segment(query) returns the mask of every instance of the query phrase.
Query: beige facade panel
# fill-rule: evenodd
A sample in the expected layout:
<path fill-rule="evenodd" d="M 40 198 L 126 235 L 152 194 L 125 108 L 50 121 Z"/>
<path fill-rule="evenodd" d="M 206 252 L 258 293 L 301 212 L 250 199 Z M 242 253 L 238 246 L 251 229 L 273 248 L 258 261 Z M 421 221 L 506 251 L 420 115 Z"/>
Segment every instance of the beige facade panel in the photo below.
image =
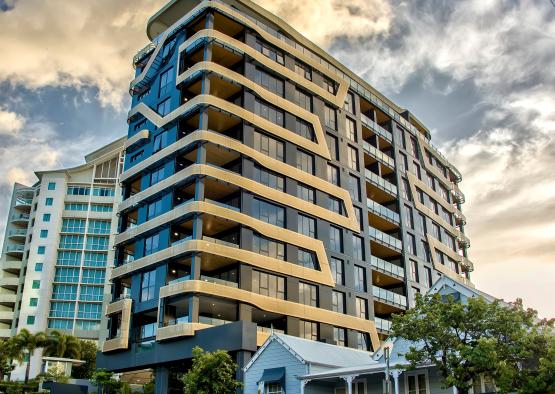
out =
<path fill-rule="evenodd" d="M 158 327 L 156 331 L 156 341 L 163 341 L 185 336 L 194 336 L 196 331 L 212 327 L 212 326 L 206 324 L 198 323 L 180 323 L 164 327 Z"/>
<path fill-rule="evenodd" d="M 373 349 L 376 350 L 380 344 L 374 321 L 362 319 L 357 317 L 343 314 L 332 311 L 266 296 L 240 289 L 218 284 L 196 280 L 190 280 L 166 286 L 160 289 L 160 296 L 161 298 L 179 294 L 194 293 L 198 293 L 223 297 L 252 305 L 269 312 L 286 315 L 346 328 L 368 333 L 371 340 Z"/>
<path fill-rule="evenodd" d="M 174 256 L 192 251 L 199 251 L 235 259 L 250 265 L 267 269 L 272 271 L 297 277 L 330 286 L 335 285 L 322 241 L 305 236 L 296 232 L 271 225 L 239 212 L 217 205 L 200 201 L 192 201 L 179 208 L 183 212 L 203 212 L 239 223 L 242 223 L 265 236 L 303 248 L 314 252 L 321 270 L 314 270 L 305 267 L 238 248 L 218 244 L 203 240 L 190 240 L 138 259 L 113 269 L 111 279 L 126 275 L 136 270 L 146 267 Z M 178 211 L 176 216 L 182 212 Z"/>
<path fill-rule="evenodd" d="M 131 137 L 126 140 L 124 147 L 126 149 L 134 145 L 143 140 L 148 140 L 150 132 L 146 129 L 143 129 Z"/>
<path fill-rule="evenodd" d="M 115 338 L 105 340 L 102 351 L 106 352 L 123 349 L 127 349 L 129 345 L 130 325 L 132 305 L 132 299 L 122 299 L 107 305 L 106 317 L 114 314 L 121 313 L 121 317 L 120 336 Z"/>
<path fill-rule="evenodd" d="M 436 270 L 441 272 L 452 279 L 473 287 L 475 286 L 467 279 L 449 268 L 438 261 L 435 252 L 436 249 L 444 253 L 454 260 L 464 265 L 467 264 L 468 259 L 456 253 L 449 248 L 438 240 L 434 238 L 429 234 L 427 234 L 427 238 L 430 248 L 432 261 L 433 265 Z"/>

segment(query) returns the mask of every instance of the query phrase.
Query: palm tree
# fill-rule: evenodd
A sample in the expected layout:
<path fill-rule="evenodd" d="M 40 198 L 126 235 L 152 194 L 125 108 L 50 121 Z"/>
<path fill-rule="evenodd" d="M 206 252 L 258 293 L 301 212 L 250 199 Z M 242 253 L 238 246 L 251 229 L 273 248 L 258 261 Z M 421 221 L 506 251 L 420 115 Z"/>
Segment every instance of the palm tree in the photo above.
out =
<path fill-rule="evenodd" d="M 41 332 L 34 334 L 30 333 L 27 329 L 22 329 L 14 338 L 17 350 L 14 357 L 17 360 L 21 363 L 26 361 L 25 383 L 27 383 L 29 379 L 31 357 L 36 349 L 43 347 L 46 341 L 46 337 L 45 333 Z"/>
<path fill-rule="evenodd" d="M 80 343 L 78 339 L 72 335 L 68 335 L 58 331 L 52 331 L 47 338 L 45 346 L 45 355 L 47 356 L 67 358 L 78 359 L 80 356 Z"/>

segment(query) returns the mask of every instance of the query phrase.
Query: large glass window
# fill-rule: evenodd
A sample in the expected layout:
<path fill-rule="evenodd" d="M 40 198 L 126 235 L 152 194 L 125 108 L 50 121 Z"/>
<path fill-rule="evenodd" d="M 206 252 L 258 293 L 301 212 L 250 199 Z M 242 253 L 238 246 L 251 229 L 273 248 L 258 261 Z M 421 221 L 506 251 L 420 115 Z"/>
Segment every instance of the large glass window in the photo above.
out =
<path fill-rule="evenodd" d="M 314 340 L 318 340 L 318 323 L 302 320 L 300 320 L 300 337 L 306 339 Z"/>
<path fill-rule="evenodd" d="M 153 153 L 155 153 L 166 147 L 168 144 L 168 133 L 165 129 L 164 131 L 158 134 L 154 137 L 153 144 Z"/>
<path fill-rule="evenodd" d="M 333 165 L 329 164 L 327 166 L 327 181 L 335 185 L 339 185 L 339 168 Z"/>
<path fill-rule="evenodd" d="M 356 316 L 363 319 L 367 319 L 368 317 L 368 303 L 366 299 L 358 297 L 356 297 Z"/>
<path fill-rule="evenodd" d="M 68 268 L 65 267 L 61 268 L 56 268 L 55 273 L 54 282 L 71 283 L 78 283 L 79 281 L 79 269 L 77 268 Z"/>
<path fill-rule="evenodd" d="M 297 88 L 295 94 L 295 99 L 297 104 L 301 107 L 305 109 L 310 112 L 312 112 L 312 99 L 311 95 L 308 94 Z"/>
<path fill-rule="evenodd" d="M 313 204 L 315 203 L 315 189 L 311 187 L 298 183 L 297 190 L 297 196 L 302 199 Z"/>
<path fill-rule="evenodd" d="M 349 145 L 347 149 L 348 158 L 347 163 L 350 169 L 357 171 L 359 170 L 359 163 L 358 150 L 355 148 Z"/>
<path fill-rule="evenodd" d="M 58 252 L 57 261 L 57 265 L 68 266 L 80 266 L 81 262 L 82 252 L 63 250 L 65 251 L 60 251 Z"/>
<path fill-rule="evenodd" d="M 285 278 L 278 276 L 259 271 L 253 270 L 252 275 L 252 291 L 259 294 L 268 296 L 284 300 L 285 298 Z"/>
<path fill-rule="evenodd" d="M 82 285 L 80 291 L 79 300 L 84 301 L 102 301 L 103 299 L 103 287 L 99 286 L 86 286 Z"/>
<path fill-rule="evenodd" d="M 301 150 L 297 150 L 297 155 L 296 166 L 297 168 L 310 174 L 314 174 L 314 157 L 311 153 L 305 152 Z"/>
<path fill-rule="evenodd" d="M 282 65 L 284 64 L 284 60 L 283 53 L 279 50 L 268 44 L 260 40 L 257 40 L 255 45 L 255 49 L 267 57 L 273 60 Z"/>
<path fill-rule="evenodd" d="M 150 179 L 150 184 L 153 185 L 159 182 L 165 178 L 165 168 L 166 167 L 162 166 L 155 169 L 151 172 Z"/>
<path fill-rule="evenodd" d="M 164 116 L 170 113 L 170 104 L 171 106 L 170 98 L 167 99 L 158 104 L 157 109 L 157 111 L 160 116 Z"/>
<path fill-rule="evenodd" d="M 367 291 L 366 278 L 366 271 L 363 267 L 355 265 L 354 268 L 354 276 L 355 282 L 354 284 L 355 290 L 362 292 L 366 292 Z"/>
<path fill-rule="evenodd" d="M 311 141 L 314 141 L 314 132 L 312 126 L 312 125 L 305 121 L 298 118 L 296 118 L 295 123 L 295 132 L 299 135 Z"/>
<path fill-rule="evenodd" d="M 284 123 L 284 111 L 273 105 L 256 98 L 255 101 L 254 112 L 258 115 L 267 120 L 279 126 L 283 127 Z"/>
<path fill-rule="evenodd" d="M 259 132 L 255 130 L 254 133 L 254 148 L 264 154 L 280 161 L 284 162 L 284 143 L 276 139 L 265 134 Z"/>
<path fill-rule="evenodd" d="M 155 270 L 154 270 L 143 273 L 141 279 L 141 288 L 140 301 L 146 301 L 150 300 L 154 298 L 155 286 Z"/>
<path fill-rule="evenodd" d="M 285 245 L 281 242 L 275 241 L 256 234 L 253 237 L 253 252 L 263 255 L 281 260 L 285 260 Z"/>
<path fill-rule="evenodd" d="M 296 73 L 301 76 L 308 80 L 312 80 L 312 75 L 311 68 L 307 65 L 297 60 L 295 63 L 295 67 L 294 68 Z"/>
<path fill-rule="evenodd" d="M 312 269 L 317 269 L 318 265 L 316 261 L 316 257 L 314 252 L 300 248 L 298 248 L 298 255 L 297 264 Z"/>
<path fill-rule="evenodd" d="M 275 225 L 281 227 L 285 227 L 285 209 L 279 206 L 256 198 L 253 198 L 253 216 L 258 219 L 267 223 Z"/>
<path fill-rule="evenodd" d="M 316 238 L 316 220 L 313 218 L 300 214 L 298 216 L 298 232 L 304 235 L 314 238 Z"/>
<path fill-rule="evenodd" d="M 344 285 L 344 264 L 342 260 L 332 257 L 330 259 L 330 266 L 333 277 L 336 284 L 337 285 Z"/>
<path fill-rule="evenodd" d="M 145 239 L 144 250 L 144 256 L 149 255 L 159 250 L 160 248 L 160 235 L 161 234 L 157 233 Z"/>
<path fill-rule="evenodd" d="M 353 114 L 355 114 L 354 101 L 354 95 L 350 92 L 347 93 L 346 98 L 343 108 Z"/>
<path fill-rule="evenodd" d="M 357 349 L 366 351 L 370 349 L 369 344 L 369 337 L 368 333 L 357 332 L 356 334 L 357 340 Z"/>
<path fill-rule="evenodd" d="M 160 198 L 148 204 L 147 213 L 147 220 L 150 220 L 155 217 L 161 214 L 163 210 L 162 199 Z"/>
<path fill-rule="evenodd" d="M 325 108 L 325 114 L 324 112 L 325 118 L 325 125 L 330 128 L 334 130 L 337 130 L 337 116 L 336 111 L 335 109 L 331 107 L 326 105 Z"/>
<path fill-rule="evenodd" d="M 80 233 L 85 233 L 85 226 L 86 220 L 84 219 L 63 219 L 61 232 Z"/>
<path fill-rule="evenodd" d="M 108 237 L 98 236 L 93 236 L 89 235 L 87 236 L 86 245 L 86 249 L 89 250 L 108 250 L 109 239 Z"/>
<path fill-rule="evenodd" d="M 357 177 L 353 175 L 349 175 L 349 180 L 350 186 L 349 191 L 351 198 L 355 201 L 361 201 L 361 192 L 360 179 Z"/>
<path fill-rule="evenodd" d="M 428 383 L 427 374 L 423 373 L 412 373 L 407 375 L 407 390 L 408 394 L 428 394 Z"/>
<path fill-rule="evenodd" d="M 330 249 L 335 252 L 339 252 L 342 253 L 343 251 L 343 243 L 342 230 L 339 228 L 334 226 L 330 226 Z"/>
<path fill-rule="evenodd" d="M 284 176 L 278 174 L 274 172 L 257 165 L 254 165 L 254 171 L 253 176 L 254 180 L 264 185 L 268 186 L 272 188 L 280 191 L 284 191 L 285 180 Z"/>
<path fill-rule="evenodd" d="M 346 346 L 346 336 L 345 331 L 347 331 L 343 328 L 337 327 L 333 327 L 333 338 L 337 346 L 342 346 L 342 347 Z"/>
<path fill-rule="evenodd" d="M 87 233 L 92 234 L 104 234 L 109 235 L 110 233 L 111 222 L 106 220 L 89 220 L 87 231 Z"/>
<path fill-rule="evenodd" d="M 75 305 L 74 303 L 62 302 L 50 302 L 50 308 L 49 317 L 60 318 L 74 318 Z"/>
<path fill-rule="evenodd" d="M 82 249 L 83 247 L 84 237 L 81 235 L 68 235 L 62 234 L 61 236 L 60 234 L 60 239 L 59 248 L 62 249 Z"/>
<path fill-rule="evenodd" d="M 280 79 L 269 73 L 259 68 L 257 68 L 255 72 L 255 82 L 271 92 L 280 96 L 283 97 L 284 93 L 284 82 Z"/>
<path fill-rule="evenodd" d="M 345 313 L 345 295 L 343 292 L 335 291 L 336 290 L 332 291 L 332 310 L 339 313 Z"/>
<path fill-rule="evenodd" d="M 78 303 L 78 313 L 77 317 L 84 319 L 101 319 L 102 304 L 86 303 Z"/>
<path fill-rule="evenodd" d="M 104 284 L 105 282 L 105 272 L 104 270 L 92 269 L 83 269 L 82 279 L 82 283 L 93 284 Z"/>
<path fill-rule="evenodd" d="M 160 74 L 159 96 L 160 97 L 161 97 L 166 94 L 169 93 L 172 86 L 172 82 L 174 81 L 174 71 L 173 67 L 172 67 Z"/>
<path fill-rule="evenodd" d="M 54 284 L 53 286 L 52 299 L 57 300 L 76 300 L 77 296 L 77 285 L 58 284 Z"/>
<path fill-rule="evenodd" d="M 299 285 L 299 302 L 302 304 L 317 307 L 318 305 L 318 290 L 317 286 L 306 283 L 300 282 Z"/>
<path fill-rule="evenodd" d="M 363 239 L 359 236 L 353 234 L 353 255 L 356 259 L 361 260 L 365 260 L 365 252 L 363 243 Z"/>

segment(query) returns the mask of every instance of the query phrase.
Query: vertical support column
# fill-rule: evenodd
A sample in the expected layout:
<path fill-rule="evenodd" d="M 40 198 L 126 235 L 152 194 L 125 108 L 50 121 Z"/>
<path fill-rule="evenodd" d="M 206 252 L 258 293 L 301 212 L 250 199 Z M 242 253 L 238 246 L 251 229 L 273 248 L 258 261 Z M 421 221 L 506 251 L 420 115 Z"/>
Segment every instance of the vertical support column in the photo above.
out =
<path fill-rule="evenodd" d="M 350 375 L 342 377 L 343 379 L 344 381 L 345 379 L 347 392 L 349 394 L 353 394 L 352 385 L 353 382 L 356 377 L 356 375 Z"/>
<path fill-rule="evenodd" d="M 300 383 L 300 394 L 304 394 L 305 390 L 305 386 L 309 383 L 310 380 L 301 380 Z"/>
<path fill-rule="evenodd" d="M 169 369 L 166 367 L 160 366 L 156 367 L 155 374 L 155 394 L 165 394 L 168 392 L 169 376 Z"/>
<path fill-rule="evenodd" d="M 393 370 L 392 369 L 391 374 L 394 380 L 394 386 L 395 394 L 400 394 L 399 380 L 400 374 L 401 376 L 402 371 L 398 370 Z"/>

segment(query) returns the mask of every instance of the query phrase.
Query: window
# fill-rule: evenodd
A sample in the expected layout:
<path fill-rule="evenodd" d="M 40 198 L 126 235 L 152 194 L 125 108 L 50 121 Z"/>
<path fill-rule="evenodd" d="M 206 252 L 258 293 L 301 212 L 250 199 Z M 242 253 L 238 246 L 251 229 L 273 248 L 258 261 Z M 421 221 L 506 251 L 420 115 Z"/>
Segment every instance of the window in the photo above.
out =
<path fill-rule="evenodd" d="M 279 383 L 268 383 L 266 393 L 269 394 L 282 394 L 284 393 L 282 385 Z"/>
<path fill-rule="evenodd" d="M 55 190 L 56 188 L 56 183 L 54 182 L 49 182 L 48 185 L 48 190 Z"/>
<path fill-rule="evenodd" d="M 45 253 L 45 248 L 47 247 L 43 246 L 38 246 L 37 250 L 37 254 L 42 255 L 46 254 Z"/>
<path fill-rule="evenodd" d="M 35 266 L 34 271 L 37 272 L 42 272 L 43 268 L 43 263 L 36 263 Z"/>
<path fill-rule="evenodd" d="M 416 162 L 413 162 L 415 176 L 416 174 L 418 178 L 421 179 L 421 170 L 419 164 L 415 161 Z"/>
<path fill-rule="evenodd" d="M 285 298 L 285 278 L 278 276 L 259 271 L 253 270 L 252 275 L 252 291 L 259 294 L 268 296 L 284 300 Z"/>
<path fill-rule="evenodd" d="M 345 347 L 346 345 L 346 341 L 345 339 L 346 337 L 344 328 L 337 327 L 333 327 L 333 338 L 335 342 L 336 345 L 339 346 Z"/>
<path fill-rule="evenodd" d="M 62 227 L 61 231 L 63 232 L 72 233 L 85 233 L 85 226 L 86 220 L 84 219 L 63 219 L 62 223 Z"/>
<path fill-rule="evenodd" d="M 314 322 L 304 321 L 306 320 L 301 320 L 300 323 L 300 337 L 306 339 L 314 340 L 318 340 L 318 324 Z"/>
<path fill-rule="evenodd" d="M 93 284 L 104 284 L 105 280 L 105 271 L 103 270 L 91 269 L 83 269 L 82 278 L 82 283 Z"/>
<path fill-rule="evenodd" d="M 358 150 L 352 146 L 348 146 L 347 151 L 348 157 L 347 162 L 350 169 L 357 171 L 359 170 L 359 163 Z"/>
<path fill-rule="evenodd" d="M 415 238 L 414 235 L 410 234 L 407 234 L 408 245 L 407 246 L 408 252 L 413 255 L 417 255 L 416 248 Z"/>
<path fill-rule="evenodd" d="M 419 227 L 420 233 L 424 235 L 427 233 L 426 218 L 424 214 L 420 213 L 418 214 L 419 220 Z"/>
<path fill-rule="evenodd" d="M 253 252 L 255 252 L 263 255 L 281 260 L 285 260 L 285 246 L 282 242 L 274 241 L 256 234 L 253 237 Z"/>
<path fill-rule="evenodd" d="M 105 267 L 107 263 L 107 253 L 89 252 L 85 252 L 84 265 L 84 266 L 93 267 Z"/>
<path fill-rule="evenodd" d="M 252 207 L 253 217 L 265 222 L 271 224 L 281 227 L 285 227 L 285 210 L 283 207 L 261 200 L 257 198 L 254 198 Z"/>
<path fill-rule="evenodd" d="M 300 214 L 298 216 L 298 232 L 301 234 L 308 236 L 312 238 L 316 238 L 316 220 L 313 218 Z"/>
<path fill-rule="evenodd" d="M 163 131 L 154 137 L 153 144 L 153 153 L 155 153 L 166 147 L 168 144 L 168 133 L 167 131 Z"/>
<path fill-rule="evenodd" d="M 362 209 L 359 207 L 354 206 L 355 216 L 359 225 L 360 232 L 361 230 L 362 232 L 364 227 L 363 224 Z"/>
<path fill-rule="evenodd" d="M 401 152 L 399 153 L 401 158 L 400 163 L 400 168 L 402 172 L 406 172 L 408 169 L 408 161 L 407 156 L 403 153 Z"/>
<path fill-rule="evenodd" d="M 318 269 L 318 264 L 317 266 L 316 258 L 314 252 L 310 251 L 300 248 L 298 248 L 297 259 L 297 264 L 307 268 L 314 269 Z"/>
<path fill-rule="evenodd" d="M 89 250 L 108 250 L 109 237 L 96 236 L 92 236 L 88 235 L 86 240 L 86 244 L 85 248 Z"/>
<path fill-rule="evenodd" d="M 365 351 L 369 350 L 369 338 L 368 333 L 357 332 L 356 334 L 357 342 L 357 349 L 360 350 L 365 350 Z"/>
<path fill-rule="evenodd" d="M 297 154 L 296 165 L 297 168 L 310 174 L 314 174 L 314 157 L 312 154 L 299 150 L 297 150 Z"/>
<path fill-rule="evenodd" d="M 283 127 L 284 123 L 284 111 L 273 105 L 256 98 L 255 101 L 254 112 L 258 115 L 267 120 L 279 126 Z"/>
<path fill-rule="evenodd" d="M 430 248 L 427 242 L 426 241 L 422 241 L 422 247 L 424 251 L 425 259 L 427 262 L 431 262 L 431 253 Z"/>
<path fill-rule="evenodd" d="M 323 83 L 324 87 L 329 93 L 334 94 L 336 93 L 336 83 L 332 80 L 327 77 L 323 76 Z"/>
<path fill-rule="evenodd" d="M 342 260 L 332 257 L 330 259 L 330 266 L 333 277 L 336 284 L 337 285 L 344 285 L 344 264 Z"/>
<path fill-rule="evenodd" d="M 65 251 L 59 251 L 58 253 L 56 265 L 68 266 L 79 266 L 81 263 L 82 252 L 63 250 Z"/>
<path fill-rule="evenodd" d="M 75 308 L 74 303 L 60 302 L 51 302 L 50 307 L 49 317 L 60 318 L 74 318 L 74 312 Z"/>
<path fill-rule="evenodd" d="M 86 187 L 72 186 L 68 186 L 67 194 L 70 195 L 90 195 L 90 188 Z"/>
<path fill-rule="evenodd" d="M 82 285 L 80 291 L 79 300 L 82 301 L 102 301 L 103 299 L 103 287 L 97 286 L 88 286 Z"/>
<path fill-rule="evenodd" d="M 40 280 L 33 280 L 32 285 L 32 289 L 39 289 L 40 287 Z"/>
<path fill-rule="evenodd" d="M 284 65 L 284 58 L 283 53 L 270 45 L 257 39 L 255 46 L 255 49 L 267 57 L 273 60 L 282 65 Z"/>
<path fill-rule="evenodd" d="M 298 183 L 297 188 L 297 196 L 302 199 L 313 204 L 315 203 L 315 189 L 311 187 Z"/>
<path fill-rule="evenodd" d="M 48 234 L 48 230 L 40 230 L 40 238 L 47 238 Z"/>
<path fill-rule="evenodd" d="M 146 301 L 150 300 L 154 298 L 155 282 L 155 270 L 143 273 L 141 279 L 141 286 L 140 301 Z"/>
<path fill-rule="evenodd" d="M 411 277 L 412 281 L 417 282 L 418 284 L 419 280 L 418 265 L 417 261 L 413 260 L 408 260 L 410 261 L 411 271 Z"/>
<path fill-rule="evenodd" d="M 472 388 L 473 394 L 492 393 L 497 392 L 497 389 L 495 385 L 494 381 L 492 377 L 487 375 L 482 375 L 472 382 Z"/>
<path fill-rule="evenodd" d="M 162 204 L 162 200 L 161 198 L 154 201 L 152 203 L 148 204 L 147 211 L 147 220 L 150 220 L 155 217 L 161 214 L 163 209 Z"/>
<path fill-rule="evenodd" d="M 88 210 L 88 204 L 84 203 L 65 203 L 65 210 L 78 211 L 84 211 Z"/>
<path fill-rule="evenodd" d="M 348 117 L 346 119 L 346 134 L 349 139 L 354 142 L 357 142 L 356 123 L 354 123 L 356 122 Z"/>
<path fill-rule="evenodd" d="M 329 201 L 328 202 L 328 207 L 331 211 L 339 214 L 343 214 L 343 205 L 342 201 L 330 195 L 331 196 L 328 196 Z"/>
<path fill-rule="evenodd" d="M 174 47 L 176 42 L 176 37 L 174 37 L 166 43 L 164 45 L 162 51 L 162 58 L 165 59 L 170 53 Z"/>
<path fill-rule="evenodd" d="M 412 373 L 408 372 L 406 378 L 407 390 L 408 394 L 428 394 L 428 377 L 426 373 Z"/>
<path fill-rule="evenodd" d="M 107 197 L 111 197 L 115 196 L 115 192 L 114 188 L 100 187 L 94 187 L 92 191 L 92 195 L 94 196 Z"/>
<path fill-rule="evenodd" d="M 264 185 L 280 191 L 284 191 L 284 187 L 285 181 L 284 177 L 262 167 L 255 165 L 254 170 L 253 176 L 254 180 Z"/>
<path fill-rule="evenodd" d="M 412 155 L 416 158 L 418 158 L 418 148 L 416 139 L 414 137 L 410 136 L 410 146 Z"/>
<path fill-rule="evenodd" d="M 337 117 L 336 110 L 326 105 L 325 108 L 325 114 L 324 112 L 325 118 L 325 125 L 329 127 L 334 130 L 338 129 L 337 128 Z"/>
<path fill-rule="evenodd" d="M 355 290 L 362 292 L 366 292 L 367 291 L 366 280 L 366 272 L 364 268 L 360 266 L 355 265 L 354 268 L 354 280 L 355 278 L 354 286 Z"/>
<path fill-rule="evenodd" d="M 295 132 L 299 135 L 311 141 L 314 141 L 314 134 L 312 126 L 307 122 L 301 119 L 297 118 L 295 120 Z"/>
<path fill-rule="evenodd" d="M 51 197 L 45 199 L 45 205 L 48 206 L 52 206 L 53 204 L 53 198 L 49 198 Z"/>
<path fill-rule="evenodd" d="M 432 223 L 432 234 L 436 239 L 441 241 L 441 234 L 440 227 L 437 223 L 433 222 Z"/>
<path fill-rule="evenodd" d="M 330 249 L 335 252 L 343 253 L 343 247 L 342 230 L 339 228 L 334 226 L 330 226 Z"/>
<path fill-rule="evenodd" d="M 265 134 L 255 131 L 254 134 L 254 148 L 264 154 L 280 161 L 284 162 L 284 143 L 273 138 Z"/>
<path fill-rule="evenodd" d="M 165 167 L 161 166 L 151 172 L 150 179 L 150 185 L 153 185 L 159 182 L 165 178 Z"/>
<path fill-rule="evenodd" d="M 54 284 L 53 287 L 52 299 L 57 300 L 75 300 L 77 293 L 77 285 L 59 284 Z"/>
<path fill-rule="evenodd" d="M 306 305 L 317 307 L 318 305 L 318 290 L 317 286 L 305 283 L 299 282 L 299 303 Z"/>
<path fill-rule="evenodd" d="M 159 95 L 159 97 L 161 97 L 169 92 L 171 88 L 174 76 L 174 71 L 173 67 L 172 67 L 160 74 Z"/>
<path fill-rule="evenodd" d="M 357 259 L 362 261 L 365 260 L 365 252 L 363 243 L 363 239 L 359 236 L 353 234 L 353 256 Z"/>
<path fill-rule="evenodd" d="M 330 155 L 333 160 L 339 160 L 339 148 L 337 142 L 337 137 L 334 136 L 328 133 L 326 133 L 326 143 L 330 152 Z"/>
<path fill-rule="evenodd" d="M 408 181 L 407 180 L 403 178 L 402 181 L 402 195 L 406 200 L 411 201 L 411 199 Z"/>
<path fill-rule="evenodd" d="M 308 94 L 297 88 L 295 92 L 295 100 L 298 105 L 306 110 L 310 112 L 312 112 L 312 97 Z"/>
<path fill-rule="evenodd" d="M 339 313 L 345 313 L 345 294 L 342 292 L 337 291 L 333 290 L 332 293 L 332 310 Z"/>
<path fill-rule="evenodd" d="M 71 330 L 73 327 L 73 320 L 52 319 L 49 319 L 48 324 L 48 328 L 56 329 Z"/>
<path fill-rule="evenodd" d="M 303 77 L 308 80 L 312 80 L 312 77 L 311 68 L 307 65 L 299 61 L 296 61 L 295 64 L 294 69 L 297 74 L 302 76 Z"/>
<path fill-rule="evenodd" d="M 38 298 L 31 298 L 30 297 L 29 306 L 34 307 L 38 305 Z"/>
<path fill-rule="evenodd" d="M 158 233 L 146 238 L 144 242 L 144 256 L 149 255 L 159 250 L 160 246 L 160 234 Z"/>
<path fill-rule="evenodd" d="M 367 319 L 368 317 L 368 303 L 366 299 L 358 297 L 356 297 L 356 316 L 362 319 Z"/>
<path fill-rule="evenodd" d="M 91 211 L 96 212 L 112 212 L 113 210 L 113 209 L 112 205 L 102 204 L 91 204 L 91 208 L 90 206 Z"/>
<path fill-rule="evenodd" d="M 97 331 L 100 329 L 100 325 L 98 321 L 92 321 L 82 320 L 80 321 L 76 321 L 76 325 L 77 329 L 91 331 Z"/>
<path fill-rule="evenodd" d="M 327 181 L 335 185 L 339 186 L 339 168 L 333 165 L 329 164 L 327 166 Z"/>
<path fill-rule="evenodd" d="M 410 206 L 406 205 L 405 206 L 405 218 L 408 226 L 412 229 L 414 229 L 414 223 L 412 209 Z"/>
<path fill-rule="evenodd" d="M 354 103 L 354 95 L 350 92 L 348 92 L 343 108 L 347 111 L 352 112 L 350 113 L 355 114 Z"/>
<path fill-rule="evenodd" d="M 31 315 L 27 316 L 26 324 L 27 323 L 29 325 L 33 325 L 35 322 L 35 316 Z"/>
<path fill-rule="evenodd" d="M 60 268 L 56 268 L 55 273 L 54 281 L 56 282 L 69 283 L 75 283 L 79 282 L 79 268 L 71 268 L 64 267 Z"/>
<path fill-rule="evenodd" d="M 164 116 L 170 113 L 170 107 L 171 101 L 170 103 L 170 98 L 167 99 L 158 104 L 157 109 L 157 111 L 160 116 Z"/>
<path fill-rule="evenodd" d="M 257 68 L 255 72 L 255 82 L 266 89 L 273 93 L 283 97 L 284 93 L 284 82 L 280 79 L 265 71 L 259 68 Z"/>
<path fill-rule="evenodd" d="M 110 233 L 111 222 L 106 220 L 89 220 L 87 231 L 87 233 L 92 234 L 98 234 L 109 235 Z"/>
<path fill-rule="evenodd" d="M 427 287 L 431 287 L 432 285 L 432 272 L 430 268 L 428 267 L 424 267 L 425 275 L 425 284 Z"/>
<path fill-rule="evenodd" d="M 84 319 L 101 319 L 101 314 L 102 304 L 86 303 L 78 303 L 78 312 L 77 317 Z"/>
<path fill-rule="evenodd" d="M 130 162 L 132 163 L 138 160 L 143 157 L 144 153 L 144 150 L 141 150 L 137 152 L 132 154 L 130 157 Z"/>
<path fill-rule="evenodd" d="M 43 222 L 50 222 L 51 216 L 52 215 L 48 213 L 44 213 L 46 214 L 43 214 Z"/>
<path fill-rule="evenodd" d="M 350 175 L 349 178 L 350 187 L 349 189 L 350 197 L 355 201 L 361 201 L 361 194 L 360 179 L 354 175 Z"/>

